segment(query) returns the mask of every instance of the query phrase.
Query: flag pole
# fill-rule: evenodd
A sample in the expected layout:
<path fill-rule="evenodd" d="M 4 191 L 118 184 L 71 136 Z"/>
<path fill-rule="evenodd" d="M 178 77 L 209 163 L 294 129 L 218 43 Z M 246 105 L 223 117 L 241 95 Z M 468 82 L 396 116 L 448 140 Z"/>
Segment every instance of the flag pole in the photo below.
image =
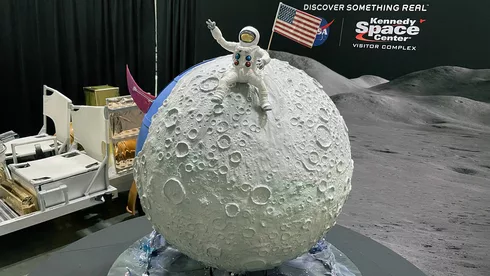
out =
<path fill-rule="evenodd" d="M 267 51 L 269 51 L 272 40 L 274 33 L 275 27 L 277 20 L 277 19 L 281 5 L 282 5 L 282 2 L 279 2 L 279 5 L 277 10 L 276 15 L 272 29 L 272 31 L 269 42 L 267 49 Z"/>
<path fill-rule="evenodd" d="M 274 31 L 272 31 L 272 33 L 270 37 L 270 39 L 268 45 L 267 51 L 269 51 L 272 40 L 274 33 Z"/>
<path fill-rule="evenodd" d="M 154 96 L 156 97 L 158 93 L 158 34 L 157 30 L 158 24 L 157 19 L 157 0 L 154 0 L 154 6 L 155 14 L 154 12 L 155 28 L 155 85 Z"/>

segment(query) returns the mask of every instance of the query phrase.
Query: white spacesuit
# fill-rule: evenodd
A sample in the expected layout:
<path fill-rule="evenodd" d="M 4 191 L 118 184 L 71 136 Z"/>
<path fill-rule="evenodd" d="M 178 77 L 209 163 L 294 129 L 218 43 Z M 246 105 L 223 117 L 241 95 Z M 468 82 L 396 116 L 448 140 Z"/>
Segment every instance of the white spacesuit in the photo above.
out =
<path fill-rule="evenodd" d="M 242 83 L 248 83 L 254 86 L 258 89 L 258 94 L 261 107 L 266 111 L 271 110 L 271 106 L 268 100 L 268 92 L 260 70 L 271 61 L 268 53 L 257 45 L 259 41 L 260 37 L 258 30 L 253 27 L 249 26 L 242 29 L 239 34 L 239 42 L 229 42 L 224 39 L 220 30 L 213 21 L 209 20 L 206 23 L 216 41 L 225 49 L 233 53 L 233 69 L 227 71 L 221 79 L 217 89 L 212 99 L 213 102 L 221 103 L 230 86 L 237 82 Z"/>

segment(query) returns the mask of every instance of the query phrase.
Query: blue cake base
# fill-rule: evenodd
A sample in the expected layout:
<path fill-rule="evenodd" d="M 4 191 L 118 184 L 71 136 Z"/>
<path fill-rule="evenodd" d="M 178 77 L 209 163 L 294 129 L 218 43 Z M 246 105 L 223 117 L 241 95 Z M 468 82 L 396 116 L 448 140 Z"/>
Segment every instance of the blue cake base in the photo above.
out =
<path fill-rule="evenodd" d="M 108 276 L 224 276 L 229 276 L 230 272 L 220 270 L 208 267 L 188 257 L 169 245 L 162 236 L 155 231 L 137 241 L 120 255 L 109 271 Z M 245 273 L 242 275 L 293 276 L 362 276 L 359 270 L 351 260 L 344 254 L 324 239 L 321 239 L 310 251 L 295 259 L 284 263 L 278 267 L 268 270 Z"/>

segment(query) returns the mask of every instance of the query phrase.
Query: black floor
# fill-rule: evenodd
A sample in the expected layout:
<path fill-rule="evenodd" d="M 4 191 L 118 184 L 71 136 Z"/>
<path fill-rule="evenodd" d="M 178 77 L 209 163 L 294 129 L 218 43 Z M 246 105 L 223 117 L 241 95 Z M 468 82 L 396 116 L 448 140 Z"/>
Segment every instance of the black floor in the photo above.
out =
<path fill-rule="evenodd" d="M 125 211 L 127 200 L 127 193 L 121 193 L 118 198 L 112 201 L 83 210 L 37 225 L 0 237 L 0 276 L 21 276 L 26 275 L 36 266 L 46 260 L 50 253 L 90 234 L 133 217 Z"/>

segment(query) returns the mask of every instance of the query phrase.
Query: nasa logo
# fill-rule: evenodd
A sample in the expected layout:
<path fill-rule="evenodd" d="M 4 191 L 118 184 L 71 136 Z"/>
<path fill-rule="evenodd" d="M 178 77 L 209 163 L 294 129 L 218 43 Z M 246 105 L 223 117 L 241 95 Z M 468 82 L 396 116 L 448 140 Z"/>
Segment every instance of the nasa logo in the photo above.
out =
<path fill-rule="evenodd" d="M 330 33 L 330 27 L 334 21 L 328 22 L 326 19 L 322 18 L 322 21 L 318 30 L 317 35 L 314 42 L 313 46 L 319 46 L 323 44 L 328 38 Z"/>

